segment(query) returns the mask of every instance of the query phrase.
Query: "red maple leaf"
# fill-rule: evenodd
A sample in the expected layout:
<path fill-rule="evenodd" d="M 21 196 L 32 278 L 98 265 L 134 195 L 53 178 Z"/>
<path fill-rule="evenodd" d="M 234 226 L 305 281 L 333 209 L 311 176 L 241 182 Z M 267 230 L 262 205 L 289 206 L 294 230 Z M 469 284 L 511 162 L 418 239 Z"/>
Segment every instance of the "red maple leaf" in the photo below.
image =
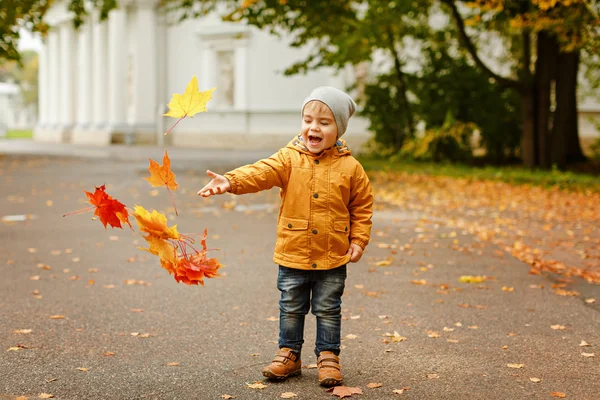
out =
<path fill-rule="evenodd" d="M 99 187 L 96 187 L 94 193 L 84 191 L 89 201 L 94 207 L 91 207 L 63 215 L 64 216 L 70 215 L 90 210 L 95 208 L 94 215 L 98 217 L 106 229 L 107 224 L 114 228 L 117 227 L 122 229 L 121 222 L 126 223 L 133 229 L 128 219 L 128 212 L 124 204 L 113 198 L 105 192 L 105 184 Z"/>

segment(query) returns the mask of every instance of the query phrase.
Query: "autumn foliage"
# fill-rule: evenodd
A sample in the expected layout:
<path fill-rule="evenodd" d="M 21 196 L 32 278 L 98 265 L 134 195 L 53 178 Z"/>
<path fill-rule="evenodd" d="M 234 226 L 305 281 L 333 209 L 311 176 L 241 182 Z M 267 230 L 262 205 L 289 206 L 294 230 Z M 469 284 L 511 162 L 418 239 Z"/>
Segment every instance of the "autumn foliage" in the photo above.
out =
<path fill-rule="evenodd" d="M 161 266 L 174 276 L 175 280 L 190 285 L 204 285 L 204 278 L 211 278 L 219 276 L 218 271 L 221 266 L 217 259 L 207 257 L 208 250 L 206 245 L 207 229 L 204 230 L 204 235 L 201 241 L 202 249 L 198 250 L 194 247 L 195 241 L 192 237 L 180 234 L 176 225 L 169 228 L 166 215 L 153 209 L 151 213 L 141 206 L 135 206 L 134 216 L 144 238 L 150 247 L 141 249 L 159 257 Z M 95 208 L 95 214 L 103 224 L 106 229 L 107 224 L 114 228 L 122 228 L 121 223 L 126 223 L 133 229 L 128 219 L 129 213 L 125 205 L 108 195 L 105 190 L 105 185 L 96 188 L 94 193 L 85 191 L 87 197 L 93 206 L 88 208 L 63 215 L 66 216 L 90 210 Z M 214 88 L 204 92 L 199 92 L 197 79 L 195 75 L 188 85 L 184 94 L 174 94 L 169 106 L 171 111 L 164 115 L 179 118 L 178 122 L 186 116 L 191 117 L 197 113 L 207 111 L 206 104 L 211 99 Z M 171 161 L 166 150 L 163 159 L 163 166 L 151 159 L 149 167 L 150 177 L 145 178 L 153 187 L 166 186 L 178 216 L 178 213 L 170 190 L 178 190 L 175 174 L 171 170 Z"/>

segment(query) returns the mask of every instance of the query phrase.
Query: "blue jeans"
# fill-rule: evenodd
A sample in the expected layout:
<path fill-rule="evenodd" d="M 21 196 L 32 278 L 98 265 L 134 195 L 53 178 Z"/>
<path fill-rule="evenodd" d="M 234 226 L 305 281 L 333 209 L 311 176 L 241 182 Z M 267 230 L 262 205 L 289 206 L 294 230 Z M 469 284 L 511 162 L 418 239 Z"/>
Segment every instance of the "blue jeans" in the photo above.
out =
<path fill-rule="evenodd" d="M 318 356 L 321 351 L 331 351 L 339 356 L 341 341 L 341 298 L 344 291 L 347 272 L 345 265 L 329 270 L 302 270 L 279 266 L 278 280 L 277 284 L 281 294 L 280 303 L 280 327 L 279 348 L 288 347 L 300 353 L 304 341 L 303 337 L 305 317 L 311 308 L 316 320 L 317 331 L 316 336 L 315 354 Z"/>

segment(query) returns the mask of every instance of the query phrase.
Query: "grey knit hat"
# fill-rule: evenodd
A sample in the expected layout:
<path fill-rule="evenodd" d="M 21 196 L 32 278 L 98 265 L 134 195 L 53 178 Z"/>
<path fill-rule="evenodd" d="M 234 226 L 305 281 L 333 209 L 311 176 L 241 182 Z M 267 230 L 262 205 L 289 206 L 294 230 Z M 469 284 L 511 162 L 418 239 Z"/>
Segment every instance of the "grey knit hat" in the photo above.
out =
<path fill-rule="evenodd" d="M 356 109 L 356 104 L 349 95 L 342 91 L 333 87 L 327 86 L 315 88 L 308 97 L 304 101 L 302 109 L 302 115 L 305 105 L 311 101 L 317 100 L 327 105 L 331 110 L 334 116 L 336 124 L 338 128 L 338 138 L 344 134 L 347 128 L 349 118 L 353 115 Z"/>

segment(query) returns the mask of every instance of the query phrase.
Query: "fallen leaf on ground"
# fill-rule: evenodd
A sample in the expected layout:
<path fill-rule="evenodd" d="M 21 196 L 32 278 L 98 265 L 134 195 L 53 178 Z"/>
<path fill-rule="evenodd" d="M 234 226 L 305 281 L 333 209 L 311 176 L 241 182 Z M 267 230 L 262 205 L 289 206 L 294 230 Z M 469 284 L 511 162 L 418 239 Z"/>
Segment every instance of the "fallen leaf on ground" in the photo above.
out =
<path fill-rule="evenodd" d="M 48 318 L 53 319 L 65 319 L 65 316 L 61 315 L 52 315 Z"/>
<path fill-rule="evenodd" d="M 376 266 L 380 267 L 384 266 L 388 266 L 391 265 L 391 261 L 387 260 L 383 260 L 378 262 L 377 261 Z"/>
<path fill-rule="evenodd" d="M 32 329 L 19 329 L 21 330 L 17 330 L 13 331 L 13 333 L 18 334 L 28 334 L 32 332 Z"/>
<path fill-rule="evenodd" d="M 464 283 L 481 283 L 485 281 L 485 276 L 480 276 L 464 275 L 459 278 L 459 282 Z"/>
<path fill-rule="evenodd" d="M 584 352 L 580 354 L 583 356 L 586 357 L 590 358 L 588 357 L 595 357 L 595 353 L 588 353 Z"/>
<path fill-rule="evenodd" d="M 591 304 L 595 302 L 597 300 L 593 298 L 589 298 L 591 299 L 586 299 L 585 302 L 589 304 Z"/>
<path fill-rule="evenodd" d="M 579 346 L 583 347 L 592 346 L 585 341 L 586 340 L 582 340 L 580 344 L 579 345 Z"/>
<path fill-rule="evenodd" d="M 507 367 L 512 368 L 519 369 L 524 368 L 524 364 L 509 363 L 508 365 L 507 363 Z"/>
<path fill-rule="evenodd" d="M 227 394 L 223 394 L 222 396 L 221 394 L 221 398 L 226 400 L 230 400 L 235 398 L 236 397 Z"/>
<path fill-rule="evenodd" d="M 530 378 L 529 378 L 531 382 L 536 383 L 540 383 L 541 381 L 541 379 L 540 378 L 532 377 Z"/>
<path fill-rule="evenodd" d="M 284 399 L 288 399 L 292 398 L 297 397 L 297 394 L 292 392 L 283 392 L 280 397 Z"/>
<path fill-rule="evenodd" d="M 426 285 L 427 283 L 427 281 L 423 279 L 419 280 L 411 280 L 412 285 L 413 284 L 420 285 Z"/>
<path fill-rule="evenodd" d="M 435 373 L 431 373 L 426 375 L 426 377 L 429 379 L 439 379 L 439 375 Z"/>
<path fill-rule="evenodd" d="M 310 365 L 305 365 L 304 368 L 307 369 L 314 369 L 318 368 L 317 364 L 308 364 Z"/>
<path fill-rule="evenodd" d="M 82 367 L 80 367 L 78 368 L 76 369 L 83 372 L 88 372 L 89 370 L 89 368 Z"/>
<path fill-rule="evenodd" d="M 353 334 L 349 334 L 345 336 L 346 339 L 350 339 L 350 340 L 358 338 L 358 336 Z"/>
<path fill-rule="evenodd" d="M 167 366 L 178 366 L 181 364 L 178 362 L 169 362 L 168 361 Z"/>
<path fill-rule="evenodd" d="M 393 390 L 393 393 L 396 394 L 400 394 L 400 395 L 404 393 L 404 389 L 397 389 Z"/>
<path fill-rule="evenodd" d="M 39 398 L 46 399 L 54 398 L 55 396 L 52 394 L 45 393 L 41 393 L 39 396 Z"/>
<path fill-rule="evenodd" d="M 384 336 L 390 337 L 392 340 L 392 342 L 402 342 L 409 339 L 409 338 L 401 336 L 397 331 L 393 331 L 395 332 L 393 334 L 387 333 Z"/>
<path fill-rule="evenodd" d="M 566 396 L 566 394 L 562 392 L 552 392 L 550 393 L 552 397 L 563 398 L 567 397 Z"/>
<path fill-rule="evenodd" d="M 551 325 L 551 328 L 554 330 L 566 330 L 566 327 L 562 325 L 558 324 L 554 325 Z"/>
<path fill-rule="evenodd" d="M 360 388 L 356 387 L 337 386 L 332 388 L 327 390 L 327 391 L 332 393 L 333 396 L 337 396 L 340 398 L 348 397 L 352 397 L 353 394 L 363 394 L 362 390 Z"/>
<path fill-rule="evenodd" d="M 369 388 L 379 388 L 383 386 L 382 383 L 368 383 L 366 386 Z"/>
<path fill-rule="evenodd" d="M 109 351 L 108 351 L 105 351 L 103 355 L 108 357 L 113 356 L 117 353 Z"/>
<path fill-rule="evenodd" d="M 264 389 L 268 387 L 269 386 L 264 384 L 260 381 L 258 381 L 251 384 L 248 384 L 247 382 L 247 387 L 254 389 Z"/>

